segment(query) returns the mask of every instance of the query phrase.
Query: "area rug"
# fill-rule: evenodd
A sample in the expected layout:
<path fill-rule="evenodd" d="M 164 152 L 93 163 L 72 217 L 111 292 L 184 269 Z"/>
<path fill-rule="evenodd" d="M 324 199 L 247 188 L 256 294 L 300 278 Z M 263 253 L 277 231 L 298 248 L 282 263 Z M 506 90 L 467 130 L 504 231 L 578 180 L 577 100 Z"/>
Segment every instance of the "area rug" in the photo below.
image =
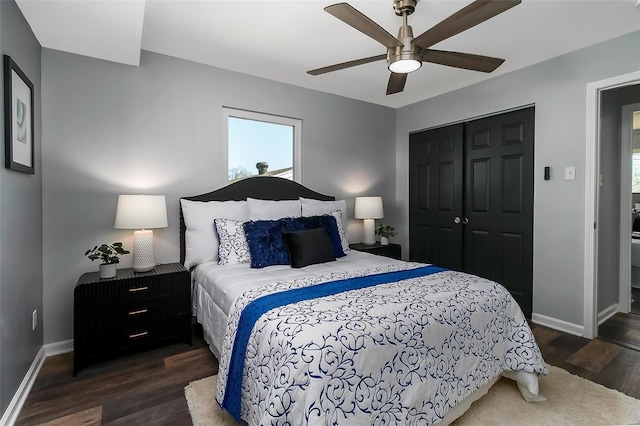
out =
<path fill-rule="evenodd" d="M 488 394 L 473 404 L 464 415 L 452 424 L 458 426 L 481 425 L 619 425 L 640 424 L 640 401 L 619 392 L 571 374 L 561 368 L 549 366 L 549 375 L 540 377 L 540 393 L 548 398 L 546 402 L 534 404 L 524 401 L 513 380 L 502 378 L 489 390 Z M 229 414 L 221 410 L 214 399 L 217 376 L 214 376 L 192 382 L 185 388 L 185 395 L 194 426 L 237 426 L 238 424 Z"/>

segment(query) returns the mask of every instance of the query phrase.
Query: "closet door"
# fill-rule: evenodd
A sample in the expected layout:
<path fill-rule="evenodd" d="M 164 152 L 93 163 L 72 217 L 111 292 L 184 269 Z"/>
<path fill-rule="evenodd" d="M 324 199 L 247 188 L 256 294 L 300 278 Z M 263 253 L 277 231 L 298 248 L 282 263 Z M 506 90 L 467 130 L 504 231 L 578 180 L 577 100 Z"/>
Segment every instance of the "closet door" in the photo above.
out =
<path fill-rule="evenodd" d="M 464 258 L 464 271 L 499 282 L 507 288 L 518 303 L 527 317 L 531 317 L 532 305 L 533 203 L 534 107 L 468 122 L 465 131 L 465 171 Z"/>
<path fill-rule="evenodd" d="M 435 264 L 452 270 L 461 270 L 463 266 L 462 233 L 461 220 L 463 196 L 463 123 L 412 134 L 410 136 L 409 184 L 410 188 L 410 256 L 411 260 Z"/>

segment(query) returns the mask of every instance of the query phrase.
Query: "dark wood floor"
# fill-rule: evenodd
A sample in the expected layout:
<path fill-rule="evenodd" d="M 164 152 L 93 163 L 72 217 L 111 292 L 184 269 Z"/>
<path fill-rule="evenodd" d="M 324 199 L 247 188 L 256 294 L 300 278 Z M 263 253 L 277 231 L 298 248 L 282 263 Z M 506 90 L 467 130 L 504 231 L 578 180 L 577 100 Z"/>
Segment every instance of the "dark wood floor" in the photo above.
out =
<path fill-rule="evenodd" d="M 189 382 L 216 374 L 218 369 L 218 363 L 206 344 L 198 327 L 194 327 L 193 346 L 183 343 L 175 344 L 88 367 L 79 371 L 77 377 L 73 377 L 73 354 L 69 353 L 51 357 L 46 359 L 15 425 L 125 425 L 192 425 L 184 396 L 184 388 Z"/>
<path fill-rule="evenodd" d="M 618 313 L 609 319 L 598 327 L 598 334 L 602 339 L 616 343 L 626 347 L 640 351 L 640 315 L 632 313 L 628 314 Z"/>
<path fill-rule="evenodd" d="M 77 377 L 72 377 L 73 357 L 71 353 L 47 358 L 18 419 L 17 425 L 33 425 L 37 424 L 58 425 L 191 425 L 183 389 L 189 382 L 217 373 L 218 362 L 209 351 L 198 330 L 194 328 L 194 345 L 177 344 L 93 366 L 80 371 Z M 640 352 L 601 339 L 589 340 L 539 326 L 533 325 L 533 329 L 546 362 L 573 373 L 640 399 Z"/>

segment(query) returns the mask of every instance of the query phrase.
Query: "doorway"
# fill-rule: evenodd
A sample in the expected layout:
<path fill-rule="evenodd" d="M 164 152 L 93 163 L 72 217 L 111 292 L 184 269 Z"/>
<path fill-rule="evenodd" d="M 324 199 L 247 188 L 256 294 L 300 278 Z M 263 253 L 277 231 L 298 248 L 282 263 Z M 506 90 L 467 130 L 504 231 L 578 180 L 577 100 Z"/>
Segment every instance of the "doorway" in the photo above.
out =
<path fill-rule="evenodd" d="M 583 336 L 589 338 L 597 338 L 599 317 L 597 306 L 598 299 L 597 295 L 598 291 L 597 281 L 598 271 L 598 205 L 600 181 L 599 167 L 600 157 L 599 153 L 600 107 L 601 94 L 607 90 L 640 84 L 640 70 L 629 73 L 593 82 L 587 84 L 586 109 L 586 127 L 585 188 L 584 231 L 584 283 Z M 619 177 L 616 182 L 621 182 Z"/>
<path fill-rule="evenodd" d="M 632 283 L 634 278 L 640 288 L 640 239 L 633 239 L 634 224 L 640 238 L 640 140 L 635 148 L 633 142 L 633 113 L 640 110 L 640 84 L 638 83 L 601 91 L 600 100 L 599 127 L 599 181 L 597 211 L 597 237 L 596 278 L 598 326 L 597 335 L 630 347 L 638 347 L 640 343 L 639 339 L 627 339 L 628 332 L 635 330 L 638 318 L 629 315 L 632 305 Z M 637 201 L 639 209 L 633 209 Z"/>
<path fill-rule="evenodd" d="M 632 223 L 631 228 L 632 235 L 630 253 L 627 250 L 627 234 L 629 229 L 625 226 L 620 228 L 620 268 L 621 274 L 620 279 L 620 312 L 630 312 L 634 314 L 640 314 L 640 102 L 622 106 L 620 132 L 622 174 L 621 189 L 621 222 L 625 216 L 624 212 L 629 206 L 623 201 L 627 201 L 631 192 Z M 640 85 L 636 85 L 638 89 L 635 97 L 640 101 Z M 630 270 L 630 276 L 621 272 Z"/>

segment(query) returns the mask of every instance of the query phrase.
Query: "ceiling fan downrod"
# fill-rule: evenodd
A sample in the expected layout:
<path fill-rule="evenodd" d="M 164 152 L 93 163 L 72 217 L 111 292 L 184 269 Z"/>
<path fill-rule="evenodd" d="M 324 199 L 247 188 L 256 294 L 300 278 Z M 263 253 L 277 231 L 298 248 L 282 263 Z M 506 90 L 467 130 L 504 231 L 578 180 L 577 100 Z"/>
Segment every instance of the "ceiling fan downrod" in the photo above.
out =
<path fill-rule="evenodd" d="M 422 49 L 413 43 L 414 38 L 412 28 L 408 23 L 408 16 L 414 12 L 416 4 L 416 0 L 394 0 L 393 6 L 395 13 L 403 18 L 403 25 L 399 28 L 398 40 L 402 42 L 402 46 L 391 47 L 387 49 L 387 63 L 390 71 L 396 73 L 409 73 L 418 70 L 422 64 Z"/>

